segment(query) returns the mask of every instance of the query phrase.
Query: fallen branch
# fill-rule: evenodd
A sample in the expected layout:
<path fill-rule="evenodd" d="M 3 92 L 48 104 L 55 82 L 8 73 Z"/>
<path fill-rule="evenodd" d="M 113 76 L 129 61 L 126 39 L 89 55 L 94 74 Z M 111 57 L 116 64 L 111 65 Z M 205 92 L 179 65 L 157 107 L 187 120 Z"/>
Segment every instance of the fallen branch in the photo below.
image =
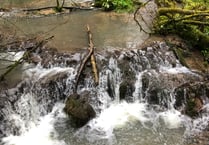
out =
<path fill-rule="evenodd" d="M 96 64 L 96 60 L 94 55 L 92 52 L 91 56 L 91 60 L 92 68 L 94 75 L 95 80 L 95 84 L 98 85 L 99 81 L 98 73 Z M 87 30 L 89 41 L 89 51 L 93 51 L 94 53 L 94 48 L 95 50 L 92 39 L 92 35 L 90 31 L 89 25 L 87 25 Z"/>
<path fill-rule="evenodd" d="M 94 54 L 93 56 L 94 50 L 94 45 L 92 39 L 92 35 L 90 31 L 89 25 L 87 25 L 87 30 L 89 43 L 89 47 L 88 49 L 89 51 L 87 55 L 86 55 L 81 63 L 81 65 L 79 67 L 77 75 L 75 81 L 75 87 L 73 91 L 75 93 L 76 93 L 80 76 L 83 70 L 85 65 L 89 59 L 90 58 L 91 60 L 92 68 L 94 75 L 95 80 L 95 84 L 98 85 L 99 81 L 98 73 L 96 65 L 96 60 Z"/>
<path fill-rule="evenodd" d="M 75 87 L 73 91 L 75 93 L 76 93 L 78 84 L 80 78 L 81 72 L 82 72 L 85 65 L 88 60 L 92 54 L 93 53 L 93 49 L 91 50 L 89 50 L 88 54 L 85 56 L 80 66 L 79 67 L 76 77 L 75 81 L 76 79 L 75 83 Z"/>
<path fill-rule="evenodd" d="M 50 9 L 55 9 L 58 7 L 56 6 L 49 6 L 47 7 L 35 8 L 27 9 L 23 9 L 23 11 L 29 11 L 27 12 L 38 11 Z M 81 10 L 92 10 L 96 8 L 92 8 L 90 7 L 91 8 L 85 7 L 78 7 L 70 6 L 68 7 L 64 6 L 61 8 L 66 9 L 71 11 L 74 10 L 78 10 L 76 9 Z"/>
<path fill-rule="evenodd" d="M 34 11 L 38 11 L 42 10 L 53 9 L 57 7 L 55 6 L 48 6 L 48 7 L 35 8 L 25 9 L 21 10 L 24 11 L 29 11 L 27 12 Z"/>
<path fill-rule="evenodd" d="M 15 63 L 9 66 L 8 67 L 7 71 L 0 76 L 0 81 L 3 81 L 6 75 L 8 74 L 20 64 L 23 62 L 23 58 L 26 56 L 22 55 L 24 56 L 19 59 L 20 60 L 15 61 Z"/>
<path fill-rule="evenodd" d="M 5 79 L 6 75 L 7 75 L 13 70 L 20 64 L 29 57 L 30 53 L 37 49 L 39 47 L 45 44 L 49 40 L 53 38 L 53 36 L 52 36 L 48 38 L 44 40 L 43 40 L 36 45 L 37 46 L 30 49 L 28 47 L 27 49 L 24 53 L 23 56 L 16 61 L 12 64 L 7 67 L 8 68 L 0 77 L 0 81 L 3 81 Z"/>

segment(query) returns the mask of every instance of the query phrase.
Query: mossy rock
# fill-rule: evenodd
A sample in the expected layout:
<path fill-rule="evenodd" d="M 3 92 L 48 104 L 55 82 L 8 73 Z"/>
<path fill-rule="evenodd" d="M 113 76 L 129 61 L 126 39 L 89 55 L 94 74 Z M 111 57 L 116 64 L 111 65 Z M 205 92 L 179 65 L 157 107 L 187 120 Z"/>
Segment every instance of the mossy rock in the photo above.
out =
<path fill-rule="evenodd" d="M 65 104 L 64 111 L 67 115 L 68 114 L 71 119 L 73 124 L 72 125 L 76 127 L 80 127 L 84 126 L 87 122 L 96 116 L 96 113 L 91 105 L 83 97 L 76 93 L 75 93 L 71 95 L 70 95 L 67 100 Z"/>
<path fill-rule="evenodd" d="M 182 65 L 188 67 L 188 65 L 185 59 L 187 57 L 189 57 L 189 53 L 188 50 L 184 50 L 180 48 L 173 48 L 173 51 L 175 55 L 178 59 Z"/>
<path fill-rule="evenodd" d="M 193 96 L 189 98 L 186 103 L 185 114 L 186 114 L 191 117 L 193 118 L 199 115 L 199 113 L 201 110 L 203 106 L 203 102 L 201 98 L 195 97 Z"/>
<path fill-rule="evenodd" d="M 194 83 L 187 83 L 182 85 L 175 89 L 175 94 L 176 98 L 175 107 L 177 109 L 181 109 L 182 111 L 182 113 L 184 113 L 189 116 L 193 118 L 198 117 L 200 113 L 201 114 L 202 110 L 204 112 L 203 108 L 204 102 L 204 100 L 207 100 L 209 96 L 208 91 L 209 93 L 209 83 L 205 82 L 196 82 Z"/>

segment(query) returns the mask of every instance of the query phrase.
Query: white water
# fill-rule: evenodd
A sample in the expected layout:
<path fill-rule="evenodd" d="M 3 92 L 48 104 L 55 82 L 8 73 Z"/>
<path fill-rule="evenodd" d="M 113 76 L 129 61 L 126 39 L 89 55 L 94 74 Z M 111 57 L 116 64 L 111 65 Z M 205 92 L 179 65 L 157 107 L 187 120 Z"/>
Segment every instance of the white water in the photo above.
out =
<path fill-rule="evenodd" d="M 109 70 L 105 73 L 109 74 L 115 86 L 115 100 L 111 100 L 107 93 L 104 90 L 102 82 L 104 78 L 100 77 L 101 84 L 99 85 L 100 95 L 99 93 L 100 101 L 104 104 L 101 107 L 102 111 L 98 113 L 96 118 L 92 120 L 85 126 L 77 130 L 73 130 L 66 122 L 69 121 L 67 116 L 62 111 L 64 106 L 63 102 L 55 104 L 52 112 L 40 118 L 40 111 L 41 109 L 37 103 L 27 107 L 27 102 L 25 102 L 26 108 L 22 107 L 26 111 L 31 107 L 34 111 L 34 118 L 38 118 L 40 119 L 29 119 L 28 128 L 23 130 L 20 136 L 11 135 L 2 139 L 5 145 L 79 145 L 90 145 L 95 144 L 102 145 L 125 145 L 129 144 L 136 145 L 143 145 L 147 144 L 152 145 L 184 145 L 184 137 L 194 132 L 198 132 L 206 127 L 209 117 L 205 116 L 192 121 L 191 119 L 183 115 L 172 107 L 173 100 L 172 96 L 167 96 L 171 98 L 171 107 L 167 110 L 156 110 L 151 107 L 140 97 L 142 85 L 141 82 L 141 75 L 147 71 L 137 74 L 137 78 L 135 84 L 136 91 L 132 93 L 135 99 L 133 103 L 128 103 L 125 101 L 119 101 L 118 94 L 121 75 L 116 63 L 112 57 L 109 61 Z M 73 68 L 68 68 L 54 67 L 50 69 L 45 69 L 39 66 L 35 68 L 27 70 L 24 77 L 28 77 L 36 82 L 41 81 L 45 82 L 48 78 L 60 73 L 68 73 L 69 76 L 68 81 L 73 79 L 75 75 Z M 161 72 L 174 74 L 183 73 L 189 73 L 189 70 L 181 67 L 171 69 L 171 68 L 162 67 Z M 30 94 L 23 96 L 30 101 L 34 103 L 33 96 Z M 17 117 L 18 123 L 25 122 Z M 115 72 L 113 74 L 109 71 Z M 55 127 L 59 125 L 59 128 Z"/>
<path fill-rule="evenodd" d="M 39 125 L 32 124 L 29 131 L 25 132 L 20 136 L 14 136 L 12 135 L 3 139 L 3 142 L 6 142 L 6 145 L 64 145 L 66 144 L 62 141 L 60 141 L 56 140 L 56 132 L 53 127 L 53 124 L 55 120 L 54 116 L 55 112 L 60 111 L 62 107 L 63 107 L 63 104 L 56 104 L 52 112 L 45 116 L 41 118 L 38 124 Z M 62 112 L 58 112 L 60 113 Z"/>
<path fill-rule="evenodd" d="M 158 113 L 147 109 L 147 105 L 139 102 L 131 103 L 122 102 L 118 104 L 112 104 L 107 108 L 101 112 L 98 117 L 89 122 L 88 125 L 91 128 L 86 132 L 85 127 L 81 128 L 81 129 L 74 133 L 75 138 L 80 139 L 86 140 L 93 144 L 97 141 L 102 140 L 107 140 L 107 144 L 117 144 L 117 141 L 114 130 L 119 129 L 125 128 L 131 123 L 135 122 L 137 127 L 139 122 L 141 127 L 150 127 L 147 123 L 154 123 L 151 125 L 156 125 L 162 123 L 166 126 L 167 129 L 176 129 L 182 126 L 182 118 L 179 112 L 175 111 L 169 111 Z M 72 143 L 67 142 L 67 143 L 63 140 L 58 140 L 58 135 L 54 127 L 54 123 L 59 117 L 66 119 L 68 117 L 64 115 L 62 111 L 64 104 L 57 104 L 53 109 L 53 111 L 47 115 L 41 118 L 38 124 L 36 126 L 35 124 L 30 127 L 30 130 L 24 133 L 20 136 L 14 136 L 12 135 L 3 139 L 6 144 L 4 145 L 63 145 L 67 145 Z M 74 145 L 78 143 L 73 142 Z M 58 116 L 54 115 L 58 113 Z M 140 138 L 137 140 L 140 141 Z"/>

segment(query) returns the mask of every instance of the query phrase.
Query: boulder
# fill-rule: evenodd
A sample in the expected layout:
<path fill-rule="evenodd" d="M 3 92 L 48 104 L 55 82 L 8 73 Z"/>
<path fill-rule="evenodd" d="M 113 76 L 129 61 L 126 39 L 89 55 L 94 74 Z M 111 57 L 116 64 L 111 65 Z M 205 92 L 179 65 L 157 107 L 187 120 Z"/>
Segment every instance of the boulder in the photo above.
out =
<path fill-rule="evenodd" d="M 69 116 L 72 121 L 74 127 L 80 127 L 84 126 L 87 122 L 96 116 L 96 113 L 92 106 L 88 103 L 87 99 L 83 98 L 88 96 L 81 94 L 74 93 L 67 98 L 64 109 L 64 112 L 69 115 Z"/>

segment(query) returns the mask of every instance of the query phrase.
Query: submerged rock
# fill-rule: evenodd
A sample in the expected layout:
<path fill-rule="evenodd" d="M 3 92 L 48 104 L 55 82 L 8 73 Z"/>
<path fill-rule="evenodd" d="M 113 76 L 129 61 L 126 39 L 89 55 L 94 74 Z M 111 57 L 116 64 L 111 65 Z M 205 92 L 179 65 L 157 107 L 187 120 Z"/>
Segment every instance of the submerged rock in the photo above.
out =
<path fill-rule="evenodd" d="M 69 115 L 69 116 L 72 120 L 75 127 L 81 127 L 87 123 L 90 120 L 96 116 L 96 113 L 93 108 L 87 101 L 84 97 L 89 97 L 85 95 L 87 94 L 82 94 L 80 95 L 76 93 L 70 95 L 67 100 L 65 104 L 64 111 L 65 113 Z"/>

